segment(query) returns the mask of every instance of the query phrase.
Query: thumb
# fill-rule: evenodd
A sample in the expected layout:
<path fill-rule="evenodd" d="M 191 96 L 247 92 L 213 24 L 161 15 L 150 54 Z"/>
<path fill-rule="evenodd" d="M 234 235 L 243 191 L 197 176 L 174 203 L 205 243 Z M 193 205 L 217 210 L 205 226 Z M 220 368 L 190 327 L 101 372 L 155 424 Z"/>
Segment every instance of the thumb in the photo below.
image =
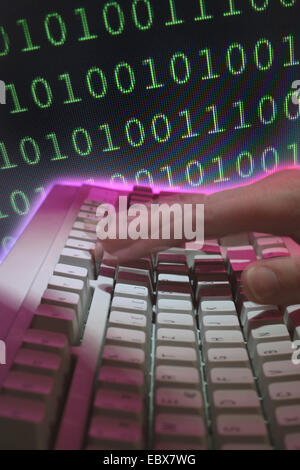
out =
<path fill-rule="evenodd" d="M 300 256 L 282 257 L 274 259 L 258 261 L 247 268 L 242 275 L 242 279 L 245 291 L 250 300 L 263 304 L 288 305 L 300 303 Z"/>

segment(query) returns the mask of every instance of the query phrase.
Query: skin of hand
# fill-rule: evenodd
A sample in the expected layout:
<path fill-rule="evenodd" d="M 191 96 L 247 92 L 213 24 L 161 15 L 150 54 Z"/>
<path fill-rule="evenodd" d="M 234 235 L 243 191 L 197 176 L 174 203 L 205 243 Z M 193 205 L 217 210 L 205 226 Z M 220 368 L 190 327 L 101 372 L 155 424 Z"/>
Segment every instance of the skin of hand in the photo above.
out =
<path fill-rule="evenodd" d="M 275 235 L 288 236 L 298 241 L 300 240 L 300 169 L 290 169 L 276 172 L 251 184 L 210 194 L 180 193 L 157 202 L 172 204 L 204 204 L 204 219 L 205 239 L 214 238 L 220 238 L 227 235 L 253 231 L 271 233 Z M 244 271 L 242 279 L 246 293 L 250 300 L 260 303 L 283 305 L 288 305 L 300 303 L 300 255 L 298 256 L 260 260 L 252 264 Z M 172 237 L 168 240 L 141 240 L 118 240 L 105 240 L 101 242 L 103 249 L 116 257 L 120 262 L 145 256 L 149 254 L 173 246 L 177 246 L 186 240 L 176 240 Z M 99 246 L 96 250 L 96 256 L 100 254 L 102 250 Z M 171 219 L 171 235 L 174 220 Z"/>

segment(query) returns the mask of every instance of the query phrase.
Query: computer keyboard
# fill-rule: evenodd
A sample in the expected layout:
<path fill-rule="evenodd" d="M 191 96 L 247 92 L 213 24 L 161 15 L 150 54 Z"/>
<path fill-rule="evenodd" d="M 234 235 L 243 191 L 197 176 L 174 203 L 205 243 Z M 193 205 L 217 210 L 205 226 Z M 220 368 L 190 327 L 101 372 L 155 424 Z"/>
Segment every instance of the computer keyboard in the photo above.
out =
<path fill-rule="evenodd" d="M 52 190 L 0 267 L 0 290 L 3 306 L 0 315 L 0 337 L 6 344 L 6 364 L 0 365 L 0 449 L 152 449 L 159 450 L 250 449 L 300 449 L 300 364 L 293 360 L 293 341 L 300 339 L 300 306 L 259 305 L 248 300 L 241 285 L 241 274 L 245 267 L 258 258 L 270 258 L 300 252 L 299 246 L 292 239 L 259 233 L 243 234 L 218 240 L 206 240 L 203 247 L 194 242 L 118 266 L 104 258 L 98 264 L 91 253 L 96 243 L 96 210 L 101 201 L 116 204 L 119 194 L 129 195 L 129 203 L 149 201 L 157 197 L 149 188 L 135 187 L 130 193 L 85 185 L 80 187 L 57 185 Z"/>

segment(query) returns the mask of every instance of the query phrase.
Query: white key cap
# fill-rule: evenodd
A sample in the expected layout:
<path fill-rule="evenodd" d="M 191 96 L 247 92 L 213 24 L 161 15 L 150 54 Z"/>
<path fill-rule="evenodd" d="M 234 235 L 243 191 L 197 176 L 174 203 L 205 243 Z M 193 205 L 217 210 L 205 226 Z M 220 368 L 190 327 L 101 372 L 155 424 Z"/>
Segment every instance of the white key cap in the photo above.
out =
<path fill-rule="evenodd" d="M 290 360 L 284 361 L 276 361 L 266 362 L 263 364 L 261 372 L 259 376 L 259 381 L 262 393 L 266 395 L 267 388 L 269 384 L 273 382 L 294 381 L 298 380 L 300 375 L 300 364 L 296 365 Z"/>
<path fill-rule="evenodd" d="M 172 441 L 176 438 L 180 438 L 185 441 L 188 442 L 194 441 L 205 444 L 206 442 L 206 432 L 204 420 L 201 416 L 197 416 L 185 414 L 158 413 L 155 418 L 155 438 L 160 440 L 160 439 Z"/>
<path fill-rule="evenodd" d="M 199 369 L 194 367 L 188 367 L 165 365 L 158 365 L 155 370 L 155 377 L 156 385 L 163 385 L 186 386 L 194 386 L 199 388 L 200 384 L 200 378 Z"/>
<path fill-rule="evenodd" d="M 287 450 L 300 450 L 300 432 L 298 433 L 292 433 L 285 435 L 284 442 L 284 449 Z"/>
<path fill-rule="evenodd" d="M 87 204 L 83 204 L 80 209 L 80 211 L 85 212 L 87 212 L 92 214 L 96 214 L 97 210 L 97 207 L 95 205 Z M 100 206 L 100 203 L 99 204 Z"/>
<path fill-rule="evenodd" d="M 109 324 L 118 326 L 123 325 L 127 328 L 135 328 L 133 329 L 139 328 L 145 331 L 148 329 L 150 323 L 147 319 L 146 315 L 142 314 L 135 313 L 131 313 L 114 310 L 112 310 L 109 319 Z"/>
<path fill-rule="evenodd" d="M 190 328 L 194 329 L 195 325 L 193 316 L 190 314 L 182 314 L 176 313 L 178 314 L 168 313 L 159 313 L 157 316 L 157 326 L 174 327 Z"/>
<path fill-rule="evenodd" d="M 76 313 L 79 323 L 83 317 L 83 314 L 79 295 L 75 293 L 58 290 L 52 289 L 46 289 L 42 297 L 41 302 L 43 304 L 47 304 L 54 305 L 60 307 L 64 307 L 73 309 Z"/>
<path fill-rule="evenodd" d="M 245 346 L 243 337 L 241 331 L 235 330 L 223 330 L 207 330 L 204 334 L 202 338 L 202 349 L 205 357 L 207 358 L 207 350 L 210 348 L 231 348 L 240 347 L 244 348 Z"/>
<path fill-rule="evenodd" d="M 211 301 L 213 300 L 209 301 L 201 301 L 199 305 L 199 315 L 205 315 L 214 314 L 212 315 L 227 314 L 236 315 L 236 309 L 234 304 L 232 301 L 220 300 Z"/>
<path fill-rule="evenodd" d="M 207 368 L 218 367 L 237 367 L 250 366 L 247 352 L 245 348 L 238 348 L 240 347 L 232 348 L 227 348 L 209 348 L 207 351 L 207 357 L 206 366 Z"/>
<path fill-rule="evenodd" d="M 240 414 L 257 413 L 259 414 L 261 411 L 261 405 L 256 390 L 250 389 L 228 390 L 222 389 L 224 390 L 215 390 L 212 394 L 212 402 L 211 400 L 212 407 L 213 419 L 216 420 L 218 415 L 223 414 L 231 414 L 237 412 Z"/>
<path fill-rule="evenodd" d="M 258 343 L 256 347 L 253 359 L 253 363 L 256 374 L 258 375 L 263 363 L 269 361 L 278 361 L 287 360 L 291 358 L 292 350 L 292 341 L 281 341 L 279 342 L 274 342 Z"/>
<path fill-rule="evenodd" d="M 248 340 L 248 348 L 250 356 L 253 357 L 255 349 L 258 343 L 265 342 L 286 341 L 290 339 L 288 331 L 285 325 L 281 324 L 277 324 L 275 325 L 270 325 L 262 326 L 256 329 L 251 330 Z"/>
<path fill-rule="evenodd" d="M 133 416 L 140 421 L 143 416 L 144 407 L 143 404 L 143 396 L 136 392 L 111 389 L 99 388 L 96 394 L 94 404 L 94 413 L 101 413 L 105 412 L 109 409 L 109 413 L 117 414 L 117 416 L 124 414 Z"/>
<path fill-rule="evenodd" d="M 77 293 L 81 298 L 82 300 L 84 293 L 84 282 L 79 279 L 74 279 L 66 277 L 54 275 L 50 277 L 48 284 L 48 288 L 70 292 Z"/>
<path fill-rule="evenodd" d="M 78 320 L 75 310 L 68 308 L 60 307 L 53 305 L 41 304 L 38 308 L 33 317 L 31 327 L 34 328 L 44 330 L 48 330 L 59 333 L 64 333 L 68 338 L 71 345 L 78 343 L 80 332 Z"/>
<path fill-rule="evenodd" d="M 86 251 L 94 250 L 95 248 L 95 243 L 93 242 L 81 240 L 70 238 L 68 238 L 66 242 L 66 247 L 73 248 L 81 250 L 88 250 Z"/>
<path fill-rule="evenodd" d="M 109 446 L 116 446 L 117 449 L 142 449 L 143 445 L 142 425 L 134 419 L 128 418 L 101 415 L 101 416 L 96 415 L 92 418 L 88 435 L 88 442 L 92 444 L 94 443 L 105 444 L 107 448 L 112 448 Z"/>
<path fill-rule="evenodd" d="M 143 370 L 145 363 L 145 354 L 143 350 L 139 348 L 126 347 L 110 344 L 105 345 L 103 350 L 102 357 L 103 364 L 109 365 L 113 365 L 129 367 L 135 367 L 139 368 Z"/>
<path fill-rule="evenodd" d="M 190 283 L 189 276 L 184 275 L 170 274 L 160 273 L 158 276 L 158 281 L 168 281 L 173 282 L 188 283 L 188 284 Z"/>
<path fill-rule="evenodd" d="M 217 389 L 223 388 L 236 388 L 240 389 L 247 388 L 247 389 L 256 387 L 255 386 L 253 375 L 251 369 L 246 367 L 222 367 L 218 368 L 214 368 L 210 369 L 207 380 L 208 380 L 210 392 Z"/>
<path fill-rule="evenodd" d="M 216 423 L 216 433 L 215 437 L 220 446 L 227 442 L 248 443 L 246 444 L 257 442 L 268 443 L 268 435 L 265 423 L 261 414 L 248 414 L 244 415 L 232 414 L 225 414 L 218 416 Z"/>
<path fill-rule="evenodd" d="M 61 253 L 60 257 L 59 262 L 63 264 L 69 264 L 75 266 L 86 268 L 88 270 L 88 274 L 90 279 L 94 279 L 94 267 L 93 263 L 92 256 L 89 252 L 85 250 L 81 250 L 70 248 L 64 248 Z"/>
<path fill-rule="evenodd" d="M 197 342 L 195 331 L 186 329 L 166 328 L 157 328 L 157 345 L 165 345 L 186 346 L 196 346 Z"/>
<path fill-rule="evenodd" d="M 274 435 L 275 441 L 278 447 L 282 447 L 284 444 L 284 439 L 285 435 L 293 433 L 300 433 L 300 404 L 298 403 L 297 405 L 283 406 L 276 408 L 274 417 L 271 421 L 271 427 L 273 431 Z"/>
<path fill-rule="evenodd" d="M 72 229 L 69 234 L 70 238 L 75 239 L 87 241 L 92 242 L 96 242 L 98 238 L 97 237 L 96 233 L 94 233 L 83 230 Z"/>
<path fill-rule="evenodd" d="M 227 281 L 198 281 L 195 296 L 197 300 L 200 290 L 204 288 L 211 287 L 211 288 L 220 286 L 223 287 L 229 286 L 229 282 Z"/>
<path fill-rule="evenodd" d="M 82 268 L 77 266 L 73 266 L 65 264 L 58 263 L 55 267 L 54 270 L 54 275 L 59 276 L 63 276 L 68 277 L 73 279 L 77 279 L 82 280 L 86 285 L 88 278 L 88 271 L 86 268 Z"/>
<path fill-rule="evenodd" d="M 28 328 L 24 334 L 22 346 L 26 348 L 37 349 L 42 351 L 51 352 L 59 355 L 64 363 L 68 368 L 70 359 L 69 343 L 66 335 L 59 333 L 31 328 Z"/>
<path fill-rule="evenodd" d="M 170 387 L 157 387 L 155 395 L 155 404 L 157 412 L 169 412 L 173 410 L 181 411 L 181 412 L 188 409 L 193 412 L 193 414 L 203 414 L 203 402 L 202 395 L 200 391 L 195 389 L 188 389 L 184 388 L 182 389 Z"/>
<path fill-rule="evenodd" d="M 146 301 L 142 299 L 134 298 L 122 297 L 114 296 L 112 302 L 112 309 L 120 309 L 129 312 L 143 313 L 146 314 L 148 310 L 148 305 Z"/>
<path fill-rule="evenodd" d="M 111 327 L 111 326 L 107 329 L 106 338 L 106 344 L 116 344 L 122 346 L 135 346 L 144 349 L 146 348 L 146 336 L 144 331 L 123 328 Z"/>
<path fill-rule="evenodd" d="M 158 300 L 157 305 L 157 311 L 158 313 L 163 312 L 184 313 L 193 313 L 193 306 L 191 302 L 187 300 L 170 299 L 166 299 L 162 298 Z"/>
<path fill-rule="evenodd" d="M 147 288 L 143 286 L 134 285 L 122 283 L 117 283 L 115 286 L 114 294 L 118 296 L 123 296 L 133 298 L 144 298 L 146 301 L 149 297 L 149 293 Z"/>
<path fill-rule="evenodd" d="M 190 348 L 169 346 L 157 346 L 155 355 L 156 359 L 156 364 L 168 363 L 174 365 L 182 365 L 186 363 L 185 365 L 191 365 L 196 367 L 199 362 L 199 358 L 194 348 Z"/>
<path fill-rule="evenodd" d="M 161 300 L 162 299 L 179 300 L 180 301 L 184 300 L 192 304 L 192 299 L 191 294 L 180 292 L 170 292 L 157 290 L 157 302 Z"/>
<path fill-rule="evenodd" d="M 92 214 L 85 212 L 79 212 L 77 216 L 76 221 L 80 221 L 85 222 L 90 224 L 94 224 L 96 226 L 100 219 L 101 218 L 97 217 L 93 214 Z"/>
<path fill-rule="evenodd" d="M 91 223 L 88 223 L 80 221 L 75 221 L 73 225 L 73 229 L 84 231 L 94 234 L 96 234 L 96 225 Z"/>
<path fill-rule="evenodd" d="M 205 315 L 201 317 L 201 326 L 200 330 L 202 331 L 219 329 L 226 330 L 226 329 L 231 330 L 236 330 L 240 331 L 240 326 L 237 315 Z"/>
<path fill-rule="evenodd" d="M 300 378 L 296 381 L 291 381 L 277 382 L 269 384 L 268 388 L 268 392 L 265 398 L 265 402 L 270 410 L 273 410 L 275 407 L 285 405 L 296 404 L 300 403 Z"/>
<path fill-rule="evenodd" d="M 124 390 L 135 390 L 142 394 L 144 387 L 144 373 L 140 369 L 103 365 L 100 370 L 99 379 L 99 384 L 104 387 L 113 387 Z"/>
<path fill-rule="evenodd" d="M 247 314 L 252 311 L 261 310 L 277 309 L 275 308 L 278 308 L 274 305 L 258 304 L 254 302 L 248 301 L 244 301 L 242 307 L 240 317 L 241 324 L 244 325 L 247 317 Z"/>

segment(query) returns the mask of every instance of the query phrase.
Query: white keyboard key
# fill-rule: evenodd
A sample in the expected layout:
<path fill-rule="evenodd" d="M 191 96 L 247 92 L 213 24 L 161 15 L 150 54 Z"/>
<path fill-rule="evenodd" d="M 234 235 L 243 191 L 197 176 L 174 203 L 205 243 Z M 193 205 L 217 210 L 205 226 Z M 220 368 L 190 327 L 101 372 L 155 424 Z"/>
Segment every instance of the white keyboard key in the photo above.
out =
<path fill-rule="evenodd" d="M 109 324 L 119 326 L 123 325 L 127 328 L 139 328 L 146 331 L 148 326 L 150 322 L 147 322 L 147 318 L 145 314 L 132 313 L 113 310 L 110 315 L 109 320 Z"/>
<path fill-rule="evenodd" d="M 170 385 L 187 387 L 188 386 L 194 386 L 199 388 L 200 384 L 200 378 L 199 369 L 194 367 L 173 366 L 169 365 L 157 365 L 155 372 L 155 377 L 156 385 Z"/>
<path fill-rule="evenodd" d="M 169 412 L 173 410 L 182 411 L 188 410 L 193 412 L 193 414 L 203 414 L 203 400 L 201 392 L 199 390 L 182 388 L 182 389 L 170 387 L 157 387 L 155 394 L 155 407 L 158 412 Z"/>
<path fill-rule="evenodd" d="M 140 420 L 143 415 L 144 404 L 142 395 L 136 392 L 111 389 L 100 388 L 96 393 L 94 404 L 94 413 L 104 413 L 109 409 L 109 413 L 113 413 L 119 416 L 123 414 L 130 415 L 134 416 L 136 419 Z"/>
<path fill-rule="evenodd" d="M 129 312 L 143 313 L 146 314 L 149 309 L 148 306 L 147 301 L 143 300 L 144 299 L 133 298 L 114 296 L 112 302 L 112 309 L 120 309 Z"/>
<path fill-rule="evenodd" d="M 240 326 L 237 315 L 205 315 L 201 317 L 201 326 L 200 330 L 202 331 L 219 329 L 226 330 L 226 329 L 231 330 L 236 330 L 240 331 Z"/>
<path fill-rule="evenodd" d="M 258 304 L 254 302 L 248 301 L 244 301 L 242 307 L 240 317 L 241 324 L 244 325 L 247 318 L 248 313 L 253 311 L 260 310 L 272 310 L 278 308 L 274 305 Z"/>
<path fill-rule="evenodd" d="M 59 263 L 55 266 L 54 271 L 54 275 L 59 276 L 68 277 L 74 279 L 78 279 L 82 281 L 86 284 L 87 284 L 88 278 L 88 270 L 85 268 Z"/>
<path fill-rule="evenodd" d="M 75 293 L 58 290 L 52 289 L 46 289 L 42 297 L 41 302 L 43 304 L 48 304 L 60 307 L 64 307 L 73 309 L 76 313 L 79 323 L 83 317 L 83 314 L 79 295 Z"/>
<path fill-rule="evenodd" d="M 157 345 L 165 345 L 190 346 L 196 346 L 197 342 L 195 331 L 186 329 L 166 328 L 157 328 Z"/>
<path fill-rule="evenodd" d="M 88 223 L 81 221 L 75 221 L 73 225 L 73 229 L 84 231 L 91 233 L 96 235 L 96 225 L 92 223 Z"/>
<path fill-rule="evenodd" d="M 196 349 L 192 348 L 179 347 L 169 346 L 157 346 L 155 355 L 156 359 L 156 364 L 168 363 L 174 365 L 183 365 L 185 362 L 188 365 L 197 366 L 199 362 L 199 358 L 197 354 Z"/>
<path fill-rule="evenodd" d="M 184 275 L 170 274 L 164 273 L 160 273 L 158 276 L 158 281 L 181 282 L 179 283 L 190 283 L 189 276 Z"/>
<path fill-rule="evenodd" d="M 278 361 L 287 360 L 291 358 L 292 352 L 292 341 L 281 341 L 279 342 L 274 342 L 258 343 L 255 350 L 253 359 L 253 363 L 257 376 L 263 363 L 269 361 Z"/>
<path fill-rule="evenodd" d="M 193 307 L 192 302 L 188 300 L 170 299 L 160 298 L 157 302 L 157 311 L 158 313 L 162 312 L 177 313 L 193 313 Z"/>
<path fill-rule="evenodd" d="M 178 438 L 187 442 L 195 441 L 204 444 L 206 443 L 206 430 L 204 420 L 201 416 L 196 416 L 189 414 L 158 413 L 155 418 L 155 438 L 171 441 Z"/>
<path fill-rule="evenodd" d="M 53 305 L 41 304 L 38 308 L 33 317 L 32 323 L 31 327 L 42 330 L 49 330 L 54 332 L 61 333 L 65 334 L 72 345 L 78 342 L 79 338 L 80 330 L 77 316 L 75 310 L 68 308 L 60 307 Z"/>
<path fill-rule="evenodd" d="M 88 442 L 92 444 L 94 443 L 105 444 L 107 448 L 111 448 L 110 445 L 116 446 L 119 449 L 142 449 L 143 445 L 142 425 L 136 419 L 102 415 L 100 416 L 97 415 L 92 418 L 88 435 Z"/>
<path fill-rule="evenodd" d="M 157 302 L 158 302 L 162 299 L 167 299 L 180 301 L 184 300 L 190 303 L 189 304 L 189 305 L 192 304 L 192 299 L 191 294 L 182 292 L 170 291 L 157 290 Z"/>
<path fill-rule="evenodd" d="M 245 348 L 244 340 L 241 331 L 235 330 L 222 330 L 216 329 L 218 330 L 207 330 L 202 337 L 202 348 L 205 358 L 207 358 L 207 350 L 210 348 L 234 348 L 238 347 Z"/>
<path fill-rule="evenodd" d="M 267 325 L 251 330 L 248 340 L 248 348 L 250 356 L 253 357 L 257 344 L 264 342 L 287 341 L 291 338 L 290 337 L 288 331 L 285 325 L 281 324 L 276 324 L 272 325 Z"/>
<path fill-rule="evenodd" d="M 83 300 L 84 293 L 84 288 L 85 286 L 83 281 L 79 279 L 75 279 L 66 277 L 53 275 L 54 276 L 51 276 L 48 282 L 48 288 L 51 289 L 61 290 L 63 291 L 72 292 L 78 294 L 81 298 Z"/>
<path fill-rule="evenodd" d="M 67 367 L 69 366 L 70 356 L 69 343 L 67 337 L 63 334 L 50 331 L 31 328 L 26 330 L 26 331 L 23 337 L 23 341 L 22 346 L 26 348 L 37 349 L 42 351 L 51 352 L 59 355 L 64 363 Z"/>
<path fill-rule="evenodd" d="M 94 205 L 88 204 L 84 204 L 80 207 L 80 211 L 87 212 L 92 214 L 96 214 L 97 210 L 97 207 Z"/>
<path fill-rule="evenodd" d="M 101 218 L 97 217 L 93 214 L 91 214 L 87 212 L 80 211 L 77 215 L 76 221 L 87 222 L 85 223 L 93 224 L 96 226 L 100 219 Z"/>
<path fill-rule="evenodd" d="M 133 346 L 140 347 L 145 350 L 146 346 L 146 336 L 144 331 L 137 330 L 133 329 L 119 328 L 110 326 L 107 330 L 106 337 L 106 344 L 116 344 L 122 346 L 128 345 Z"/>
<path fill-rule="evenodd" d="M 292 360 L 286 360 L 284 361 L 277 361 L 265 362 L 262 367 L 259 377 L 259 381 L 261 390 L 264 395 L 267 393 L 267 389 L 270 383 L 274 382 L 295 381 L 299 379 L 300 373 L 300 364 L 297 365 L 293 364 Z"/>
<path fill-rule="evenodd" d="M 114 290 L 114 294 L 118 296 L 123 296 L 133 298 L 141 298 L 148 299 L 149 297 L 149 292 L 147 288 L 143 286 L 127 284 L 123 283 L 117 283 Z"/>
<path fill-rule="evenodd" d="M 176 313 L 178 314 L 168 313 L 159 313 L 157 316 L 157 326 L 168 327 L 174 327 L 191 328 L 195 329 L 195 324 L 193 316 L 190 314 L 182 314 Z"/>
<path fill-rule="evenodd" d="M 246 348 L 238 348 L 240 347 L 232 348 L 227 348 L 209 348 L 207 351 L 207 357 L 206 366 L 207 368 L 218 367 L 238 367 L 249 366 L 249 360 Z"/>
<path fill-rule="evenodd" d="M 120 346 L 118 345 L 108 344 L 104 346 L 102 354 L 102 360 L 103 364 L 109 365 L 113 365 L 129 367 L 135 367 L 139 368 L 143 370 L 145 363 L 145 354 L 143 350 L 139 348 L 127 347 Z"/>
<path fill-rule="evenodd" d="M 257 413 L 259 414 L 261 411 L 261 405 L 256 390 L 252 389 L 248 389 L 228 390 L 223 389 L 221 390 L 216 390 L 211 394 L 212 399 L 211 403 L 212 407 L 213 419 L 216 420 L 218 415 L 223 414 L 231 414 L 237 412 L 240 414 Z"/>
<path fill-rule="evenodd" d="M 94 279 L 94 266 L 92 256 L 88 251 L 71 248 L 64 248 L 61 253 L 59 263 L 65 264 L 69 264 L 75 266 L 86 268 L 88 271 L 88 275 L 90 279 Z"/>
<path fill-rule="evenodd" d="M 300 378 L 296 381 L 289 381 L 270 383 L 268 387 L 264 402 L 270 412 L 272 412 L 276 407 L 284 405 L 291 405 L 300 403 Z"/>
<path fill-rule="evenodd" d="M 68 238 L 66 242 L 65 246 L 69 248 L 74 248 L 76 249 L 90 251 L 95 249 L 95 243 L 93 242 L 81 240 L 70 238 Z"/>
<path fill-rule="evenodd" d="M 300 433 L 300 404 L 298 403 L 297 405 L 283 406 L 277 407 L 273 418 L 271 421 L 271 425 L 273 432 L 275 441 L 278 447 L 284 447 L 284 439 L 287 434 L 296 433 Z"/>
<path fill-rule="evenodd" d="M 220 446 L 227 442 L 246 443 L 264 443 L 268 444 L 268 435 L 266 425 L 261 414 L 224 414 L 217 417 L 215 426 L 216 432 L 215 437 Z"/>
<path fill-rule="evenodd" d="M 199 305 L 199 314 L 200 316 L 208 314 L 218 315 L 223 314 L 227 314 L 235 315 L 237 314 L 234 302 L 227 300 L 216 300 L 214 301 L 210 300 L 208 301 L 201 301 Z"/>
<path fill-rule="evenodd" d="M 82 230 L 72 229 L 69 234 L 69 237 L 73 239 L 75 239 L 87 241 L 92 242 L 96 242 L 98 238 L 97 237 L 96 233 L 94 233 Z"/>
<path fill-rule="evenodd" d="M 211 394 L 213 390 L 223 388 L 227 388 L 226 389 L 234 387 L 240 389 L 247 388 L 251 388 L 255 387 L 252 371 L 249 367 L 218 367 L 210 369 L 207 379 L 209 384 L 209 390 Z"/>
<path fill-rule="evenodd" d="M 113 366 L 103 365 L 100 370 L 99 379 L 99 384 L 104 387 L 111 387 L 113 386 L 119 389 L 126 390 L 135 390 L 141 393 L 144 388 L 144 376 L 143 372 L 139 369 Z"/>

